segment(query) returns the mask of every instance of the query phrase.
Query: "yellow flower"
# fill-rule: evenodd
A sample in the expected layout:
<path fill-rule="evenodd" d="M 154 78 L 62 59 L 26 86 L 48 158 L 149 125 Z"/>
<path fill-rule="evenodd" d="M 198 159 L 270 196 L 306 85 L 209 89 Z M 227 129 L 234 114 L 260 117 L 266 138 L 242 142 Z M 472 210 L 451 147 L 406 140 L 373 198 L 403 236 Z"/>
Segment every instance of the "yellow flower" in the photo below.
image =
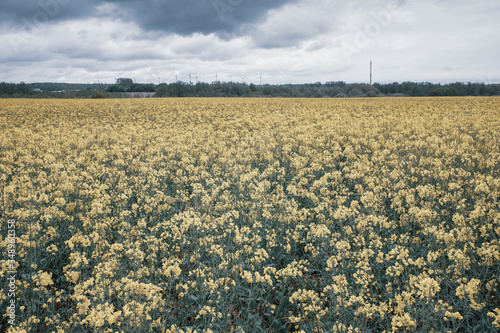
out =
<path fill-rule="evenodd" d="M 488 312 L 488 314 L 487 315 L 493 318 L 494 321 L 493 322 L 494 327 L 499 328 L 500 330 L 500 308 L 496 308 L 492 311 L 494 312 Z"/>
<path fill-rule="evenodd" d="M 436 293 L 440 291 L 440 287 L 437 281 L 429 277 L 427 277 L 417 282 L 416 285 L 419 290 L 417 294 L 421 298 L 429 298 L 434 297 Z"/>
<path fill-rule="evenodd" d="M 468 296 L 474 296 L 478 291 L 478 287 L 480 283 L 480 280 L 476 279 L 472 279 L 466 284 L 461 284 L 456 290 L 456 296 L 460 297 L 460 299 L 463 299 Z"/>
<path fill-rule="evenodd" d="M 34 276 L 32 276 L 32 280 L 36 283 L 37 286 L 41 286 L 39 285 L 46 287 L 54 284 L 51 278 L 52 278 L 52 273 L 42 272 L 44 271 L 38 271 L 38 274 Z"/>
<path fill-rule="evenodd" d="M 392 332 L 396 332 L 402 328 L 408 328 L 410 329 L 416 326 L 416 323 L 413 321 L 408 313 L 404 313 L 403 315 L 398 315 L 394 316 L 391 323 L 392 327 Z"/>
<path fill-rule="evenodd" d="M 181 268 L 177 265 L 174 265 L 164 268 L 163 273 L 166 277 L 172 277 L 172 276 L 176 277 L 180 276 L 181 272 L 182 272 Z"/>
<path fill-rule="evenodd" d="M 54 244 L 50 245 L 49 247 L 47 247 L 46 251 L 49 253 L 54 254 L 59 251 L 58 250 L 58 249 L 56 245 Z"/>

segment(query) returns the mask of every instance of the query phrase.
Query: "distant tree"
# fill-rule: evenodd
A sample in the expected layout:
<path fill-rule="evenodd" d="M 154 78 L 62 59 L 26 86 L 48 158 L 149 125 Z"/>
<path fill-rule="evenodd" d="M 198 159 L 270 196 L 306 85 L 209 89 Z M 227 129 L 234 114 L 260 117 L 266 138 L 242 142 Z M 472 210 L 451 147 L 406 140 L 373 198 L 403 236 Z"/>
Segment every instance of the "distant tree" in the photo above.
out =
<path fill-rule="evenodd" d="M 95 92 L 92 96 L 92 98 L 97 99 L 101 99 L 110 97 L 106 94 L 106 93 L 102 91 L 97 91 L 99 92 Z"/>
<path fill-rule="evenodd" d="M 493 85 L 489 85 L 489 95 L 493 96 L 497 96 L 500 95 L 500 84 L 491 84 Z"/>
<path fill-rule="evenodd" d="M 124 87 L 125 89 L 129 89 L 134 83 L 132 79 L 128 78 L 118 78 L 115 83 L 116 85 L 120 85 Z"/>
<path fill-rule="evenodd" d="M 28 95 L 32 93 L 33 92 L 32 88 L 23 82 L 22 82 L 18 85 L 17 89 L 19 94 L 24 95 Z"/>
<path fill-rule="evenodd" d="M 117 84 L 113 85 L 109 87 L 108 87 L 107 91 L 112 93 L 117 92 L 123 92 L 125 91 L 125 87 L 121 85 L 115 85 Z"/>
<path fill-rule="evenodd" d="M 429 96 L 456 96 L 457 94 L 455 90 L 451 87 L 439 87 L 434 89 L 429 92 Z"/>
<path fill-rule="evenodd" d="M 154 97 L 168 97 L 168 85 L 166 84 L 161 84 L 156 88 Z"/>
<path fill-rule="evenodd" d="M 129 87 L 128 91 L 133 92 L 155 92 L 156 87 L 155 86 L 154 84 L 140 84 L 134 83 Z"/>
<path fill-rule="evenodd" d="M 349 97 L 365 97 L 366 95 L 358 88 L 354 88 L 349 90 Z"/>
<path fill-rule="evenodd" d="M 15 84 L 11 84 L 3 82 L 1 82 L 0 85 L 0 96 L 6 96 L 13 95 L 15 94 L 17 89 Z"/>
<path fill-rule="evenodd" d="M 327 91 L 327 95 L 330 97 L 335 97 L 339 94 L 344 93 L 344 89 L 339 86 L 335 85 L 335 86 L 328 87 Z"/>
<path fill-rule="evenodd" d="M 312 89 L 314 97 L 319 98 L 325 97 L 325 89 L 324 91 L 323 87 L 316 87 Z"/>
<path fill-rule="evenodd" d="M 407 94 L 410 96 L 426 96 L 427 94 L 425 90 L 423 85 L 415 83 L 409 83 L 408 86 L 408 90 Z"/>
<path fill-rule="evenodd" d="M 346 86 L 347 84 L 343 81 L 328 81 L 330 82 L 326 82 L 325 85 L 327 87 L 333 87 L 337 86 L 341 88 Z"/>

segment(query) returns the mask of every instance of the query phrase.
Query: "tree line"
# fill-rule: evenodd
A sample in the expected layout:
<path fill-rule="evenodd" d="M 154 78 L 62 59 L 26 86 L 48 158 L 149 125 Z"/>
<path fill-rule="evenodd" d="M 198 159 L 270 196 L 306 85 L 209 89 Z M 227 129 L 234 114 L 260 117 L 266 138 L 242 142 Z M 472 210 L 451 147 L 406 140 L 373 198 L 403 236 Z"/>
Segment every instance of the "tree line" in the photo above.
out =
<path fill-rule="evenodd" d="M 75 84 L 53 83 L 36 83 L 32 84 L 0 82 L 0 97 L 58 98 L 101 98 L 124 97 L 123 93 L 146 92 L 155 93 L 154 97 L 317 97 L 372 97 L 395 96 L 500 96 L 500 84 L 472 83 L 466 83 L 460 82 L 448 84 L 437 84 L 426 82 L 417 83 L 413 82 L 393 83 L 380 84 L 376 83 L 372 85 L 360 83 L 349 84 L 342 81 L 334 81 L 325 83 L 272 85 L 260 85 L 232 82 L 216 82 L 208 83 L 200 82 L 193 84 L 182 82 L 155 85 L 134 83 L 131 79 L 119 78 L 114 85 L 106 84 Z"/>
<path fill-rule="evenodd" d="M 430 83 L 398 82 L 383 84 L 376 83 L 372 85 L 366 84 L 348 84 L 342 81 L 334 82 L 293 85 L 260 85 L 237 83 L 232 82 L 224 83 L 219 82 L 190 84 L 182 82 L 159 85 L 156 90 L 156 97 L 314 97 L 318 98 L 325 97 L 373 97 L 398 96 L 500 96 L 500 84 L 470 83 L 456 83 L 443 85 Z"/>

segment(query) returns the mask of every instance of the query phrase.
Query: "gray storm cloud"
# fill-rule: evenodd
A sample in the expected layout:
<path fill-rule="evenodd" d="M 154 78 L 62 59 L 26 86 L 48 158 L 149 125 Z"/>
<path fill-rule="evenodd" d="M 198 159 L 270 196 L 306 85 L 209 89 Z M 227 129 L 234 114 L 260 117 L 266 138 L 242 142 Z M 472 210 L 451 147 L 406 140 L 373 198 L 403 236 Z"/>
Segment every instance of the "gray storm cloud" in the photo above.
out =
<path fill-rule="evenodd" d="M 0 81 L 31 82 L 50 80 L 78 82 L 93 81 L 99 78 L 111 83 L 116 76 L 129 76 L 145 82 L 157 82 L 159 76 L 167 82 L 192 73 L 208 83 L 217 77 L 223 80 L 240 80 L 244 76 L 246 82 L 259 82 L 262 75 L 268 83 L 296 83 L 337 80 L 362 83 L 367 80 L 367 65 L 373 59 L 375 82 L 412 81 L 449 82 L 453 81 L 498 82 L 499 68 L 497 58 L 500 48 L 498 37 L 500 5 L 498 0 L 458 1 L 413 0 L 183 0 L 0 0 Z"/>
<path fill-rule="evenodd" d="M 124 19 L 134 22 L 145 31 L 156 31 L 188 35 L 196 33 L 207 34 L 214 33 L 224 36 L 236 35 L 242 32 L 242 27 L 250 23 L 261 20 L 270 10 L 279 8 L 286 4 L 296 2 L 292 0 L 211 0 L 207 1 L 197 0 L 170 0 L 166 1 L 146 0 L 101 0 L 87 1 L 65 0 L 5 0 L 0 3 L 0 24 L 16 28 L 23 28 L 28 29 L 34 26 L 68 20 L 81 19 L 92 17 L 115 18 Z"/>

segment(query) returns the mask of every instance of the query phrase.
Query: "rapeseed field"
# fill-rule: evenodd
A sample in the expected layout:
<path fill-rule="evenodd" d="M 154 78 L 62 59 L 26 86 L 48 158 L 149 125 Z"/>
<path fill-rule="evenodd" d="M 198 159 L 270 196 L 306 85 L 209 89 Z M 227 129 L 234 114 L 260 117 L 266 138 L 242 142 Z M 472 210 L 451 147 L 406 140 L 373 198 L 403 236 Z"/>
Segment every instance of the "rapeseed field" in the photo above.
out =
<path fill-rule="evenodd" d="M 493 332 L 500 329 L 500 98 L 258 99 L 204 99 L 90 100 L 0 100 L 0 179 L 1 249 L 0 330 L 11 332 Z"/>

